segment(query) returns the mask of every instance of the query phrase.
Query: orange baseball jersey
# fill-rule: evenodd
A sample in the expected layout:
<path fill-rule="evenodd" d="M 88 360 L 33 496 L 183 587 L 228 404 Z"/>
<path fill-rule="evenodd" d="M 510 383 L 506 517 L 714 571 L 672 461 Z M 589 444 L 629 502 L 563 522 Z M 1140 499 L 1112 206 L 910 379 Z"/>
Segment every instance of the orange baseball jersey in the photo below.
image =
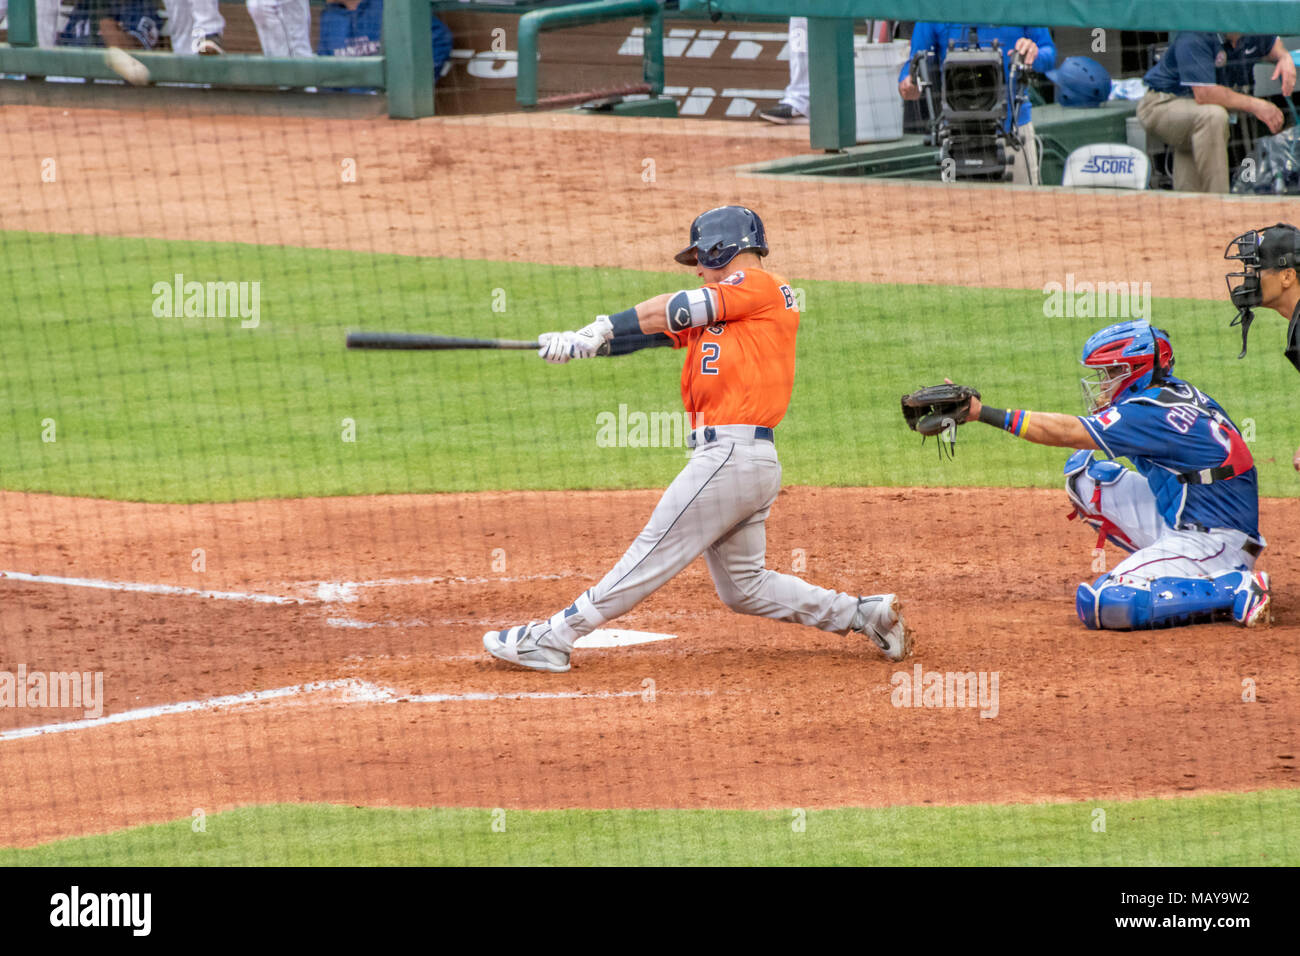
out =
<path fill-rule="evenodd" d="M 677 348 L 688 348 L 681 381 L 682 399 L 693 426 L 739 424 L 774 427 L 784 418 L 793 389 L 799 314 L 791 288 L 782 278 L 761 269 L 745 269 L 702 287 L 712 293 L 714 324 L 668 333 Z"/>

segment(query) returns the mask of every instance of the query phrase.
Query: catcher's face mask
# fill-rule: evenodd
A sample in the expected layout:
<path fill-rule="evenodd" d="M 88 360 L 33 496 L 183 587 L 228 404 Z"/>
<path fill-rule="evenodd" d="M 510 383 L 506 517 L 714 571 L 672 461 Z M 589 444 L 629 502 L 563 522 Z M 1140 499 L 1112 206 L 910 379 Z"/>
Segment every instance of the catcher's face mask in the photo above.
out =
<path fill-rule="evenodd" d="M 1116 396 L 1130 380 L 1131 367 L 1126 362 L 1096 367 L 1088 365 L 1088 371 L 1080 380 L 1085 407 L 1089 414 L 1095 414 L 1113 404 Z"/>
<path fill-rule="evenodd" d="M 1118 323 L 1096 333 L 1085 344 L 1081 363 L 1088 372 L 1081 380 L 1085 406 L 1089 414 L 1095 414 L 1114 403 L 1119 396 L 1131 389 L 1143 389 L 1164 378 L 1173 366 L 1172 346 L 1166 333 L 1143 322 Z"/>

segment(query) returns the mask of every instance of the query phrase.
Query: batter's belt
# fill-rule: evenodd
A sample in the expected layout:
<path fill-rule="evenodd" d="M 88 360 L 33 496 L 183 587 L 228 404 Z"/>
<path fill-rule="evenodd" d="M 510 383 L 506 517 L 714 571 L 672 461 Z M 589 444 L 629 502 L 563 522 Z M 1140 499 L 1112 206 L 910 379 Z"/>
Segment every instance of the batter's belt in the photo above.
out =
<path fill-rule="evenodd" d="M 687 435 L 687 447 L 694 448 L 719 441 L 726 441 L 747 444 L 762 441 L 774 443 L 774 429 L 764 426 L 740 425 L 724 425 L 722 426 L 707 426 L 701 429 L 694 429 Z"/>

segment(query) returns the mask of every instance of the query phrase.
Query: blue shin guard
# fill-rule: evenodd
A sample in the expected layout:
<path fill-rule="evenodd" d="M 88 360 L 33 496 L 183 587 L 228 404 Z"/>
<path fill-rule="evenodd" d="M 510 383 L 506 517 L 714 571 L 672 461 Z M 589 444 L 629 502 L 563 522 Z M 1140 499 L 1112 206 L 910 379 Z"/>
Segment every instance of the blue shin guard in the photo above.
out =
<path fill-rule="evenodd" d="M 1155 579 L 1147 585 L 1127 585 L 1111 581 L 1109 575 L 1103 575 L 1091 584 L 1080 584 L 1076 593 L 1076 610 L 1081 621 L 1090 629 L 1127 630 L 1175 626 L 1207 621 L 1231 614 L 1235 596 L 1243 577 L 1243 572 L 1230 572 L 1212 580 L 1168 577 Z"/>

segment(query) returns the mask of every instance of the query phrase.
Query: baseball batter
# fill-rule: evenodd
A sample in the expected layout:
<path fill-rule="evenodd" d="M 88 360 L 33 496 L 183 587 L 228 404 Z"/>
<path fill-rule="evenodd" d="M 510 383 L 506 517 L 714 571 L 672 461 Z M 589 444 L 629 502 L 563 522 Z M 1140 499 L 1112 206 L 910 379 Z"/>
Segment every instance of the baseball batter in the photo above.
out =
<path fill-rule="evenodd" d="M 765 523 L 782 484 L 774 430 L 784 416 L 793 388 L 799 315 L 791 287 L 761 265 L 769 251 L 760 217 L 745 207 L 725 206 L 700 214 L 691 225 L 690 243 L 675 259 L 695 268 L 704 286 L 660 295 L 611 316 L 601 316 L 581 330 L 540 335 L 540 357 L 555 364 L 594 356 L 607 345 L 613 355 L 661 345 L 686 350 L 680 391 L 693 428 L 687 439 L 693 451 L 687 465 L 667 489 L 643 530 L 610 572 L 567 607 L 545 620 L 485 633 L 483 647 L 499 659 L 542 671 L 567 672 L 575 640 L 625 613 L 703 555 L 721 601 L 735 611 L 803 624 L 841 635 L 864 635 L 894 662 L 909 654 L 911 642 L 896 595 L 857 596 L 821 588 L 765 568 Z"/>
<path fill-rule="evenodd" d="M 1266 620 L 1270 599 L 1268 575 L 1253 569 L 1266 543 L 1258 531 L 1258 477 L 1251 453 L 1234 423 L 1215 400 L 1171 374 L 1175 358 L 1167 333 L 1144 322 L 1124 322 L 1097 331 L 1084 345 L 1081 362 L 1092 374 L 1082 380 L 1089 414 L 1082 416 L 990 408 L 976 397 L 966 399 L 970 407 L 947 412 L 954 425 L 976 419 L 1038 444 L 1078 449 L 1065 463 L 1066 490 L 1076 514 L 1099 531 L 1098 548 L 1108 539 L 1132 554 L 1111 571 L 1077 587 L 1076 610 L 1086 627 L 1123 630 L 1188 624 L 1229 616 L 1245 628 Z M 1127 456 L 1133 470 L 1113 460 Z M 1096 450 L 1112 460 L 1098 460 Z"/>

